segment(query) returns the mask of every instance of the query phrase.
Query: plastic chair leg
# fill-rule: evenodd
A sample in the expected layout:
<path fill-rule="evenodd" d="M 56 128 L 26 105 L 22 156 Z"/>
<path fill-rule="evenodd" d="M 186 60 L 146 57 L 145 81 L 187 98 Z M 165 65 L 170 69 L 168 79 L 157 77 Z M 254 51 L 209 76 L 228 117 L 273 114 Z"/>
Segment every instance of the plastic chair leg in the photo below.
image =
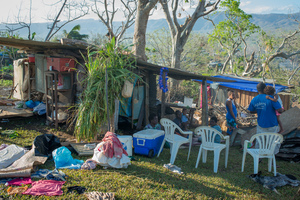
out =
<path fill-rule="evenodd" d="M 214 173 L 217 173 L 219 161 L 220 151 L 219 150 L 215 150 L 214 153 Z"/>
<path fill-rule="evenodd" d="M 206 163 L 207 157 L 207 150 L 203 149 L 203 155 L 202 162 L 205 163 Z"/>
<path fill-rule="evenodd" d="M 161 146 L 157 156 L 158 158 L 160 154 L 166 141 L 165 139 L 164 139 Z"/>
<path fill-rule="evenodd" d="M 189 135 L 189 139 L 190 141 L 189 146 L 189 150 L 187 160 L 188 162 L 190 154 L 192 145 L 192 135 Z"/>
<path fill-rule="evenodd" d="M 202 152 L 202 145 L 200 145 L 200 146 L 197 159 L 195 168 L 197 168 L 199 163 Z"/>
<path fill-rule="evenodd" d="M 229 153 L 229 148 L 226 147 L 225 152 L 225 168 L 227 168 L 228 159 Z"/>
<path fill-rule="evenodd" d="M 254 174 L 257 174 L 258 172 L 259 158 L 260 157 L 256 157 L 252 159 L 254 159 Z"/>
<path fill-rule="evenodd" d="M 274 172 L 274 176 L 277 176 L 276 166 L 276 162 L 275 155 L 273 155 L 273 164 Z"/>
<path fill-rule="evenodd" d="M 271 172 L 272 168 L 272 158 L 268 158 L 268 171 Z"/>
<path fill-rule="evenodd" d="M 177 144 L 173 144 L 173 150 L 172 151 L 170 163 L 173 164 L 174 164 L 177 154 L 179 147 L 179 145 Z"/>
<path fill-rule="evenodd" d="M 244 170 L 245 161 L 246 157 L 246 151 L 244 147 L 242 162 L 242 167 L 241 172 L 245 171 Z"/>

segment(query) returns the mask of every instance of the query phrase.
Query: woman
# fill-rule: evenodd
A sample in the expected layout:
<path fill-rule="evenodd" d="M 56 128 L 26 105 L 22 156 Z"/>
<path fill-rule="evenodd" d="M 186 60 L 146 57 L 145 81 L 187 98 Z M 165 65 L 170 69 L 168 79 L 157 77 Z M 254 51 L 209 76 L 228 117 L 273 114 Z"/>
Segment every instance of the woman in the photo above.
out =
<path fill-rule="evenodd" d="M 227 126 L 228 127 L 227 132 L 230 136 L 231 135 L 234 129 L 237 128 L 236 119 L 237 115 L 237 111 L 235 101 L 235 95 L 233 90 L 229 90 L 228 93 L 228 99 L 226 101 L 226 108 L 227 112 L 226 116 Z"/>

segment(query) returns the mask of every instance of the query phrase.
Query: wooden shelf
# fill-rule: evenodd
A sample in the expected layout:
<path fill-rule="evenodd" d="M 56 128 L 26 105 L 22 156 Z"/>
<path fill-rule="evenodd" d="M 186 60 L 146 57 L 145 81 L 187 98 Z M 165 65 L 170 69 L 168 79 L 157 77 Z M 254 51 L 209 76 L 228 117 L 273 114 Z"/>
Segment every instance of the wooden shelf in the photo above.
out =
<path fill-rule="evenodd" d="M 69 107 L 72 106 L 73 102 L 72 100 L 73 98 L 73 72 L 63 72 L 51 71 L 47 71 L 46 73 L 45 71 L 46 85 L 46 116 L 47 120 L 51 122 L 54 122 L 56 128 L 58 127 L 58 123 L 63 123 L 67 121 L 68 120 L 58 120 L 58 113 L 59 109 L 65 110 Z M 59 80 L 63 82 L 64 81 L 70 81 L 63 83 L 69 85 L 71 89 L 59 89 L 57 88 Z M 60 102 L 60 98 L 62 98 L 63 102 Z M 70 77 L 66 79 L 65 78 L 65 77 Z M 63 100 L 68 101 L 66 102 L 63 101 Z"/>

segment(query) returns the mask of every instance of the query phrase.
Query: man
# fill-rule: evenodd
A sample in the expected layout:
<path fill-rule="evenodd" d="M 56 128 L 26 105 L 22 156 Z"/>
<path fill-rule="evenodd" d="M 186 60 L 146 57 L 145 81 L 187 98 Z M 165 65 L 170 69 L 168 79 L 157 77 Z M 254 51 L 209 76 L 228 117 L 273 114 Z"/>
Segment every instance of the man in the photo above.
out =
<path fill-rule="evenodd" d="M 257 113 L 257 124 L 258 122 L 257 129 L 257 134 L 269 132 L 276 133 L 280 130 L 279 129 L 277 118 L 275 111 L 276 110 L 280 113 L 284 112 L 279 102 L 274 102 L 267 99 L 266 96 L 263 91 L 266 86 L 264 83 L 260 82 L 257 86 L 257 90 L 259 94 L 251 100 L 248 110 L 252 113 Z M 258 144 L 255 144 L 255 148 L 258 148 Z M 277 153 L 279 152 L 274 152 Z"/>

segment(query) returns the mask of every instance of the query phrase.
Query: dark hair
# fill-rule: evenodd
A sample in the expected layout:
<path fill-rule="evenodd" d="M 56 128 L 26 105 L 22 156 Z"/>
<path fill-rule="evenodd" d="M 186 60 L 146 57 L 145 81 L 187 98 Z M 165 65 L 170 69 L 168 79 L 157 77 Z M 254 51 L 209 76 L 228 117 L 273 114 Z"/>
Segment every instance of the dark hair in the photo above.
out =
<path fill-rule="evenodd" d="M 148 120 L 149 120 L 150 123 L 156 116 L 159 116 L 157 114 L 153 113 L 152 112 L 149 116 Z"/>
<path fill-rule="evenodd" d="M 218 120 L 217 117 L 213 116 L 213 118 L 212 116 L 210 120 L 215 121 L 217 123 Z"/>
<path fill-rule="evenodd" d="M 175 116 L 177 116 L 178 113 L 182 113 L 181 112 L 180 110 L 176 110 L 175 112 Z"/>
<path fill-rule="evenodd" d="M 265 83 L 261 82 L 257 84 L 257 91 L 260 92 L 264 92 L 265 87 L 266 87 Z"/>
<path fill-rule="evenodd" d="M 227 92 L 228 96 L 234 93 L 234 91 L 230 89 L 229 88 Z"/>
<path fill-rule="evenodd" d="M 274 95 L 275 93 L 275 88 L 271 86 L 266 86 L 264 90 L 264 93 L 268 95 Z"/>
<path fill-rule="evenodd" d="M 186 110 L 187 110 L 187 108 L 183 108 L 182 111 L 182 112 Z"/>

